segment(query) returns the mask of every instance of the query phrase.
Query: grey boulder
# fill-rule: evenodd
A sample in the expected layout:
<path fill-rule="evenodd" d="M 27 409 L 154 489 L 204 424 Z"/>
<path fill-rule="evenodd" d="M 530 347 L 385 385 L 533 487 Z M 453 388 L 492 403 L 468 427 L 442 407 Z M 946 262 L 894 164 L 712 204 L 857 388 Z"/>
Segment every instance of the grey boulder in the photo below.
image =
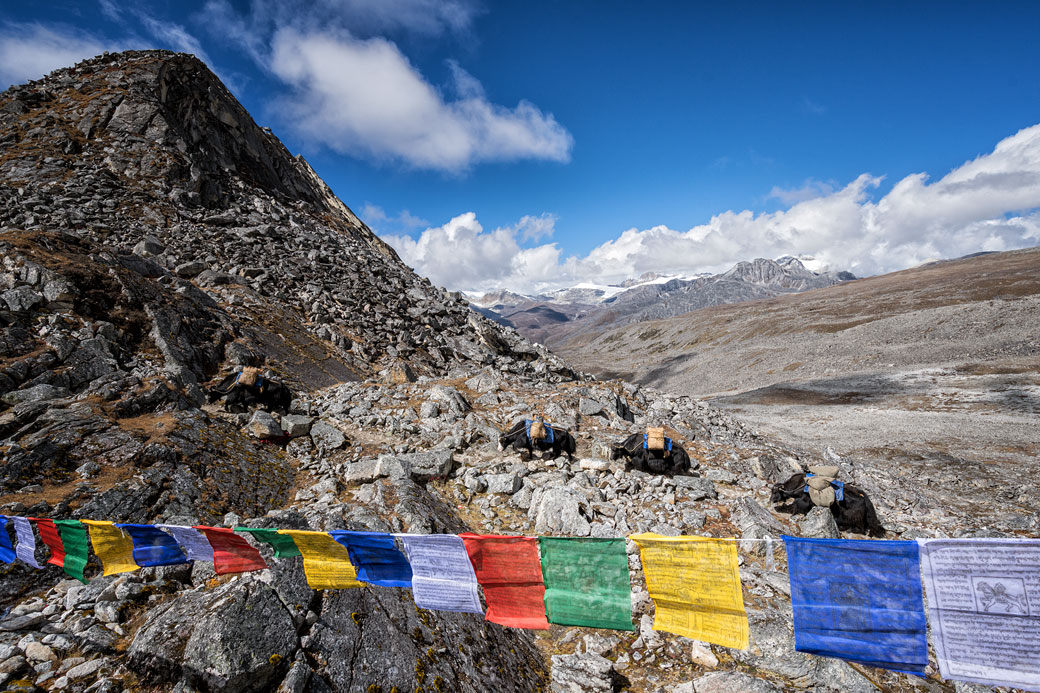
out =
<path fill-rule="evenodd" d="M 311 426 L 310 433 L 312 440 L 319 451 L 324 453 L 341 448 L 346 444 L 346 436 L 337 428 L 324 421 L 318 421 Z"/>
<path fill-rule="evenodd" d="M 275 438 L 282 436 L 283 432 L 277 420 L 268 412 L 261 410 L 257 410 L 253 414 L 245 429 L 252 436 L 260 439 Z"/>
<path fill-rule="evenodd" d="M 535 520 L 535 531 L 539 533 L 555 533 L 574 536 L 590 536 L 591 526 L 587 518 L 582 512 L 582 501 L 573 490 L 563 487 L 553 487 L 544 490 L 536 501 L 533 502 L 527 514 Z"/>
<path fill-rule="evenodd" d="M 610 693 L 614 690 L 613 681 L 613 666 L 610 660 L 597 654 L 585 653 L 586 654 L 552 655 L 551 678 L 551 690 L 555 693 Z"/>
<path fill-rule="evenodd" d="M 294 414 L 289 414 L 282 417 L 281 426 L 285 433 L 293 438 L 305 436 L 310 434 L 313 421 L 312 417 Z"/>
<path fill-rule="evenodd" d="M 68 397 L 71 393 L 66 388 L 53 386 L 48 384 L 41 384 L 35 386 L 7 393 L 1 398 L 4 403 L 11 405 L 15 405 L 27 402 L 40 402 Z"/>
<path fill-rule="evenodd" d="M 296 630 L 289 612 L 272 587 L 256 580 L 244 578 L 211 591 L 186 593 L 161 607 L 137 633 L 128 651 L 132 669 L 147 680 L 164 681 L 181 679 L 205 690 L 227 693 L 265 689 L 277 681 L 277 675 L 284 672 L 298 648 Z"/>
<path fill-rule="evenodd" d="M 418 481 L 424 481 L 436 477 L 443 477 L 450 473 L 454 465 L 453 451 L 445 449 L 398 455 L 394 458 L 399 462 L 409 471 L 411 477 Z"/>
<path fill-rule="evenodd" d="M 807 515 L 798 522 L 802 536 L 813 538 L 829 538 L 833 539 L 840 538 L 840 534 L 830 509 L 826 507 L 814 506 Z"/>

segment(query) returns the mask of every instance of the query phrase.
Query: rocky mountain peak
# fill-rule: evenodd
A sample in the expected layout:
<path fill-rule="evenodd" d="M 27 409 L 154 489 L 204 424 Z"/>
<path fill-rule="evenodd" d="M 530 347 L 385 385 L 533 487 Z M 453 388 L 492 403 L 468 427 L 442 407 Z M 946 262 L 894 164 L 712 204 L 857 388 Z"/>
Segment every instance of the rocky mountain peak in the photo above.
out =
<path fill-rule="evenodd" d="M 757 258 L 750 262 L 744 261 L 738 263 L 723 275 L 723 278 L 761 285 L 769 285 L 780 284 L 787 280 L 789 269 L 800 269 L 805 272 L 804 267 L 799 263 L 798 268 L 793 268 L 789 265 L 783 266 L 772 260 L 761 258 Z"/>
<path fill-rule="evenodd" d="M 628 288 L 650 282 L 666 276 L 654 271 L 647 271 L 635 278 L 629 278 L 619 284 L 619 286 Z"/>
<path fill-rule="evenodd" d="M 788 255 L 778 258 L 775 262 L 789 272 L 807 273 L 809 271 L 799 259 Z"/>
<path fill-rule="evenodd" d="M 268 129 L 259 127 L 218 78 L 196 57 L 164 51 L 134 51 L 100 56 L 0 94 L 0 227 L 33 231 L 52 229 L 75 235 L 97 249 L 147 258 L 173 279 L 205 290 L 216 303 L 233 313 L 248 310 L 269 336 L 266 358 L 289 375 L 301 361 L 316 363 L 301 385 L 323 385 L 388 370 L 402 362 L 416 375 L 445 373 L 458 361 L 530 372 L 542 360 L 542 372 L 571 378 L 573 373 L 558 359 L 469 310 L 460 296 L 442 291 L 416 275 L 340 201 L 301 157 L 294 157 Z M 271 348 L 286 324 L 297 326 L 294 348 Z"/>
<path fill-rule="evenodd" d="M 8 180 L 38 184 L 54 180 L 70 170 L 82 169 L 75 159 L 105 147 L 99 162 L 111 175 L 132 179 L 140 192 L 147 191 L 187 208 L 225 209 L 235 196 L 251 189 L 287 202 L 304 202 L 320 210 L 341 215 L 361 236 L 373 241 L 374 235 L 340 202 L 302 157 L 293 157 L 268 128 L 261 128 L 208 67 L 192 55 L 153 50 L 106 54 L 54 72 L 41 80 L 10 88 L 0 99 L 0 113 L 4 113 L 5 139 L 6 150 L 2 167 Z"/>

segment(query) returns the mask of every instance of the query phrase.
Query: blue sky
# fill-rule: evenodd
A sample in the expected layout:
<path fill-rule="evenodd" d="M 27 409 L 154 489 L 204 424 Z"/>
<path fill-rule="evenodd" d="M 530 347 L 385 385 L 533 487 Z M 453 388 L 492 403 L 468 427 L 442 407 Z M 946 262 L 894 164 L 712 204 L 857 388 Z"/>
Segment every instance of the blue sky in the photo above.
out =
<path fill-rule="evenodd" d="M 294 153 L 302 153 L 336 192 L 419 271 L 449 288 L 535 290 L 578 282 L 609 283 L 650 271 L 680 274 L 721 270 L 741 259 L 788 254 L 813 256 L 813 265 L 868 274 L 899 269 L 938 257 L 1035 245 L 1040 238 L 1040 92 L 1039 3 L 822 3 L 783 8 L 779 3 L 479 2 L 468 0 L 284 0 L 128 3 L 86 0 L 0 8 L 0 82 L 20 82 L 105 49 L 159 47 L 194 52 L 215 70 L 262 125 L 270 126 Z"/>

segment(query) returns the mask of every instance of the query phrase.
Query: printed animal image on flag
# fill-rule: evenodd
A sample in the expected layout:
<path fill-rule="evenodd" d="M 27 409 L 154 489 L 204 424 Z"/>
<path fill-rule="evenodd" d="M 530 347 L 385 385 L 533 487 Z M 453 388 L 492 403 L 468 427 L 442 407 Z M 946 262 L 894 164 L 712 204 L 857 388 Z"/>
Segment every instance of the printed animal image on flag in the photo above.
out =
<path fill-rule="evenodd" d="M 984 613 L 1011 613 L 1029 615 L 1029 607 L 1024 578 L 1011 578 L 1004 576 L 971 576 L 976 600 L 977 610 Z"/>
<path fill-rule="evenodd" d="M 944 678 L 992 686 L 1012 687 L 1027 690 L 1040 690 L 1040 539 L 921 539 L 920 544 L 924 582 L 927 591 L 929 624 L 940 672 Z"/>

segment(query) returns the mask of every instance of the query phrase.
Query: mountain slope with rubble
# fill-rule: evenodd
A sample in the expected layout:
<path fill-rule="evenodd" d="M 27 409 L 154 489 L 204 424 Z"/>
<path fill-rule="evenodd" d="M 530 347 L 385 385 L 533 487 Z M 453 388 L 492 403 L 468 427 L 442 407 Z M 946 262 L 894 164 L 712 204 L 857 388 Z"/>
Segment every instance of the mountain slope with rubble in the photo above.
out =
<path fill-rule="evenodd" d="M 462 300 L 415 275 L 334 196 L 308 166 L 257 125 L 204 65 L 189 55 L 144 51 L 102 56 L 0 94 L 0 453 L 0 512 L 8 515 L 237 526 L 443 533 L 470 531 L 614 537 L 641 531 L 726 537 L 836 536 L 833 519 L 823 510 L 795 523 L 768 510 L 769 485 L 816 458 L 760 437 L 729 416 L 698 401 L 619 381 L 593 382 L 541 347 L 470 311 Z M 217 576 L 208 562 L 147 569 L 106 577 L 93 557 L 85 586 L 50 567 L 38 572 L 20 563 L 0 567 L 0 683 L 9 691 L 380 691 L 697 690 L 954 690 L 933 676 L 922 680 L 795 653 L 782 553 L 769 557 L 760 542 L 741 551 L 752 648 L 742 653 L 658 632 L 632 546 L 634 633 L 554 626 L 547 633 L 506 629 L 471 615 L 418 610 L 407 590 L 375 587 L 329 591 L 308 590 L 299 559 L 275 560 L 263 545 L 270 569 L 238 576 Z M 936 487 L 881 487 L 867 468 L 852 466 L 847 476 L 872 494 L 891 536 L 1035 531 L 1035 519 L 1011 522 L 1005 500 L 980 507 L 946 502 L 941 467 L 932 472 Z M 606 456 L 610 443 L 649 424 L 666 425 L 695 461 L 696 475 L 667 478 L 626 471 Z M 261 366 L 296 392 L 289 414 L 228 414 L 204 397 L 207 386 L 244 364 Z M 574 431 L 579 459 L 522 461 L 497 449 L 498 432 L 533 410 Z M 1036 509 L 1025 495 L 1013 503 Z"/>

